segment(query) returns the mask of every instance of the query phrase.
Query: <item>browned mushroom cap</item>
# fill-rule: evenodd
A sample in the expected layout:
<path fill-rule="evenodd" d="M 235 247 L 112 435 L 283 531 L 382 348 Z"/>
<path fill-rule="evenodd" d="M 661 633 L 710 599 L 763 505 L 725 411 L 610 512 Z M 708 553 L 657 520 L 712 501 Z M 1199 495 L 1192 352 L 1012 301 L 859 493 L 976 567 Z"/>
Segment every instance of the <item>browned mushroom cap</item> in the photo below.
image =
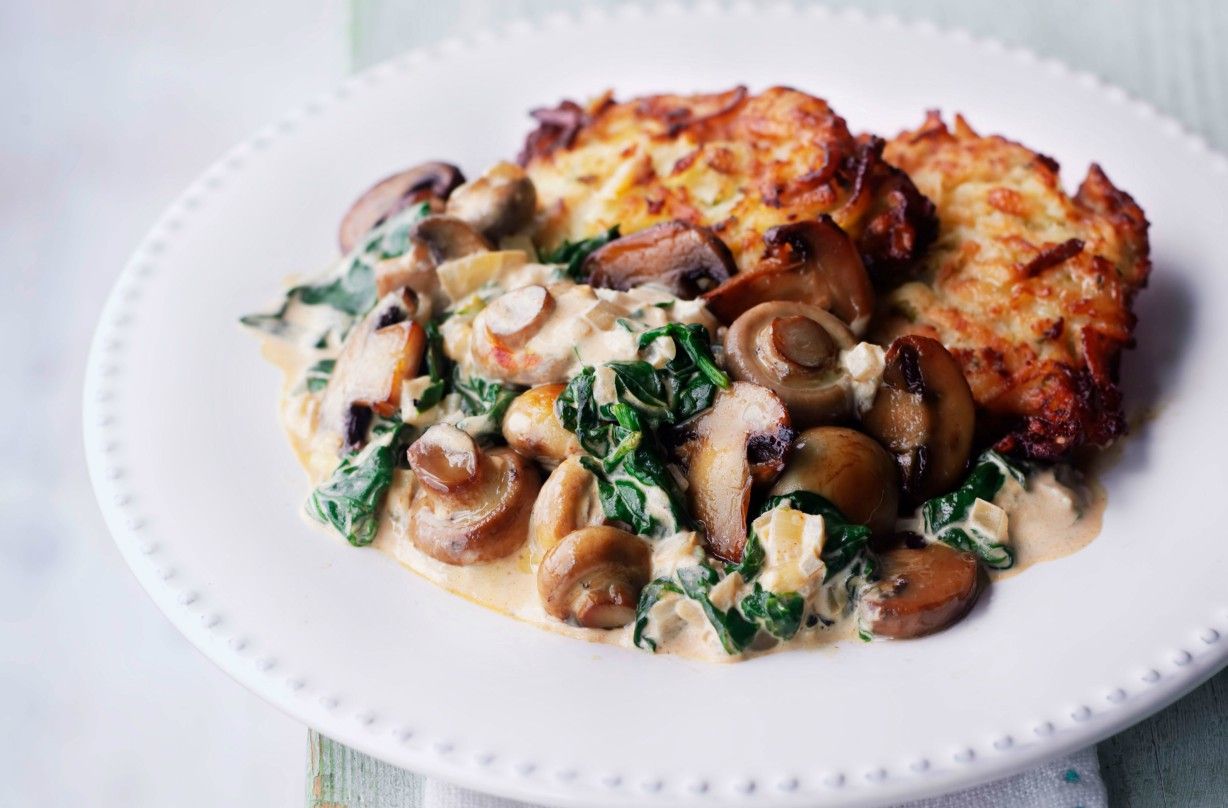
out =
<path fill-rule="evenodd" d="M 575 434 L 564 428 L 555 414 L 555 402 L 565 388 L 566 384 L 556 383 L 542 385 L 532 388 L 514 399 L 508 408 L 502 423 L 502 434 L 512 448 L 527 457 L 549 465 L 557 464 L 569 456 L 579 454 L 583 451 Z"/>
<path fill-rule="evenodd" d="M 331 373 L 321 404 L 321 418 L 335 430 L 342 431 L 344 420 L 354 405 L 373 410 L 383 415 L 391 415 L 399 409 L 402 381 L 417 375 L 425 346 L 425 333 L 422 327 L 410 319 L 417 309 L 416 296 L 409 289 L 402 289 L 383 298 L 368 315 L 351 329 Z M 358 441 L 347 440 L 347 444 L 361 442 L 362 435 L 357 435 Z"/>
<path fill-rule="evenodd" d="M 873 288 L 855 245 L 831 218 L 825 215 L 820 220 L 799 222 L 772 228 L 763 235 L 768 251 L 762 266 L 754 271 L 742 273 L 703 296 L 711 311 L 724 322 L 731 322 L 750 308 L 765 301 L 788 300 L 810 303 L 832 312 L 847 324 L 855 334 L 863 333 L 874 310 L 875 300 Z"/>
<path fill-rule="evenodd" d="M 593 526 L 574 531 L 547 553 L 538 570 L 538 590 L 545 611 L 557 619 L 584 627 L 609 629 L 626 625 L 634 619 L 640 592 L 651 576 L 651 553 L 645 541 L 620 529 L 606 526 Z"/>
<path fill-rule="evenodd" d="M 543 485 L 532 510 L 529 525 L 530 561 L 536 567 L 547 552 L 573 531 L 588 526 L 605 524 L 606 518 L 600 500 L 595 476 L 583 466 L 578 456 L 571 456 L 564 460 L 549 476 Z"/>
<path fill-rule="evenodd" d="M 674 296 L 684 299 L 692 299 L 730 278 L 736 268 L 732 255 L 726 245 L 708 229 L 676 220 L 656 225 L 613 241 L 595 251 L 585 260 L 584 269 L 592 286 L 623 291 L 642 284 L 657 283 L 667 288 Z"/>
<path fill-rule="evenodd" d="M 742 314 L 727 330 L 723 343 L 727 368 L 733 378 L 767 387 L 775 392 L 787 406 L 795 426 L 802 427 L 841 420 L 850 414 L 851 400 L 845 372 L 840 365 L 840 351 L 852 348 L 857 342 L 851 331 L 836 317 L 814 305 L 787 301 L 772 301 L 759 304 Z"/>
<path fill-rule="evenodd" d="M 531 223 L 536 207 L 536 193 L 533 183 L 520 167 L 501 161 L 480 177 L 456 189 L 448 200 L 447 213 L 467 222 L 491 241 L 524 230 Z"/>
<path fill-rule="evenodd" d="M 746 539 L 746 519 L 752 484 L 768 485 L 783 468 L 794 434 L 787 409 L 776 394 L 766 388 L 744 382 L 735 382 L 727 389 L 719 392 L 711 409 L 684 425 L 682 433 L 684 441 L 677 451 L 685 463 L 689 485 L 687 493 L 692 513 L 704 527 L 709 550 L 726 561 L 740 561 Z"/>
<path fill-rule="evenodd" d="M 464 177 L 456 166 L 441 162 L 427 162 L 381 180 L 355 201 L 342 220 L 339 231 L 339 241 L 342 253 L 348 253 L 357 246 L 365 234 L 408 206 L 423 201 L 442 203 L 457 186 L 464 182 Z"/>
<path fill-rule="evenodd" d="M 451 425 L 437 424 L 430 428 L 409 448 L 408 455 L 410 465 L 421 485 L 409 508 L 409 536 L 419 550 L 442 562 L 455 565 L 484 563 L 508 556 L 522 546 L 527 537 L 529 516 L 540 485 L 538 474 L 530 463 L 510 449 L 481 450 L 468 434 Z"/>
<path fill-rule="evenodd" d="M 864 428 L 895 455 L 904 490 L 914 500 L 924 500 L 948 491 L 958 483 L 968 462 L 975 424 L 975 410 L 971 391 L 958 362 L 937 340 L 917 335 L 907 335 L 896 339 L 886 353 L 882 381 L 872 406 L 862 417 Z"/>
<path fill-rule="evenodd" d="M 916 548 L 900 547 L 881 553 L 878 557 L 882 565 L 880 580 L 863 591 L 860 604 L 862 619 L 874 635 L 902 639 L 921 636 L 946 628 L 964 616 L 974 603 L 980 590 L 981 577 L 977 559 L 970 554 L 957 551 L 945 545 L 936 543 Z"/>
<path fill-rule="evenodd" d="M 771 495 L 782 495 L 800 491 L 807 491 L 821 495 L 835 505 L 849 521 L 869 526 L 877 536 L 893 531 L 898 509 L 899 487 L 893 458 L 873 438 L 852 429 L 826 426 L 803 431 L 795 443 L 789 462 L 771 490 Z"/>
<path fill-rule="evenodd" d="M 491 243 L 468 223 L 450 215 L 434 214 L 419 220 L 414 232 L 415 237 L 426 245 L 436 265 L 473 254 L 489 251 L 492 247 Z"/>

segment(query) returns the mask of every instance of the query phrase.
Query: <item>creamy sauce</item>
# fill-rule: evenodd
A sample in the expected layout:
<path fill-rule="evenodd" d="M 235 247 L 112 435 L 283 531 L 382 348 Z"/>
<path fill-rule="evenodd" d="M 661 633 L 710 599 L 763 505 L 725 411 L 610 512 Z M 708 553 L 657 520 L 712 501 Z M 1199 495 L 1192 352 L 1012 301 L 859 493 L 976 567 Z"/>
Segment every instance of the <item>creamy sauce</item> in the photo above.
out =
<path fill-rule="evenodd" d="M 993 580 L 1009 578 L 1035 564 L 1054 560 L 1081 550 L 1099 535 L 1107 502 L 1107 492 L 1099 482 L 1068 467 L 1059 466 L 1035 472 L 1028 477 L 1026 489 L 1008 491 L 1002 499 L 1009 518 L 1009 546 L 1015 551 L 1015 564 L 1010 569 L 990 572 Z"/>
<path fill-rule="evenodd" d="M 653 304 L 668 301 L 666 293 L 646 287 L 620 293 L 549 279 L 552 268 L 520 263 L 497 284 L 471 294 L 444 326 L 445 345 L 466 371 L 490 377 L 489 367 L 477 367 L 469 347 L 485 306 L 506 289 L 529 284 L 548 282 L 556 307 L 537 337 L 527 343 L 526 352 L 556 364 L 551 374 L 578 372 L 581 366 L 637 357 L 637 333 L 669 321 L 700 322 L 715 330 L 715 323 L 700 304 L 679 300 L 664 308 Z M 651 609 L 645 634 L 657 641 L 657 651 L 722 663 L 777 650 L 826 646 L 858 636 L 857 618 L 845 594 L 846 574 L 822 584 L 823 563 L 804 560 L 819 553 L 814 531 L 823 531 L 821 516 L 817 526 L 807 522 L 798 531 L 801 550 L 768 545 L 769 561 L 759 581 L 786 580 L 803 588 L 813 618 L 789 642 L 779 643 L 764 634 L 742 654 L 728 655 L 698 602 L 680 594 L 667 594 Z M 431 582 L 480 605 L 563 635 L 632 648 L 633 625 L 609 631 L 585 629 L 563 624 L 545 613 L 538 594 L 531 541 L 507 558 L 484 564 L 452 567 L 418 551 L 407 532 L 407 512 L 415 484 L 411 471 L 396 471 L 373 546 Z M 1010 479 L 993 503 L 1004 510 L 1010 526 L 1003 541 L 1015 552 L 1016 564 L 1009 570 L 990 573 L 995 580 L 1005 579 L 1032 565 L 1064 556 L 1083 548 L 1099 533 L 1107 500 L 1103 487 L 1065 467 L 1036 471 L 1023 486 Z M 264 356 L 284 372 L 280 411 L 285 432 L 313 487 L 328 479 L 337 465 L 341 438 L 320 425 L 321 392 L 309 392 L 302 385 L 303 372 L 325 354 L 288 342 L 268 338 L 263 347 Z M 698 535 L 684 532 L 653 542 L 653 578 L 673 576 L 679 568 L 705 560 Z M 878 384 L 875 368 L 881 373 L 881 349 L 868 345 L 841 359 L 854 383 L 859 412 Z M 422 426 L 441 420 L 466 428 L 453 395 L 424 415 L 406 410 L 407 423 L 418 417 Z M 735 572 L 712 589 L 710 600 L 724 609 L 752 591 Z M 669 341 L 663 340 L 643 357 L 659 368 L 671 358 Z M 595 382 L 597 399 L 613 397 L 613 382 L 599 372 Z M 648 503 L 662 519 L 668 519 L 668 502 Z M 422 378 L 405 382 L 409 394 L 423 386 Z"/>

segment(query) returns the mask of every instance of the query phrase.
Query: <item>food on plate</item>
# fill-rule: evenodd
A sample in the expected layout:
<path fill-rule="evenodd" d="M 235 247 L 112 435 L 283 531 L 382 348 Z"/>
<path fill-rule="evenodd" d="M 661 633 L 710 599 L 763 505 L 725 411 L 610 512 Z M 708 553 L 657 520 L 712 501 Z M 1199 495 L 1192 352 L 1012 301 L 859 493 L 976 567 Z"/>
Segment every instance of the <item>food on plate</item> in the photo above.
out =
<path fill-rule="evenodd" d="M 708 95 L 662 95 L 617 102 L 610 96 L 538 110 L 518 164 L 502 162 L 469 180 L 452 164 L 431 161 L 391 175 L 361 195 L 341 221 L 342 258 L 322 276 L 291 286 L 278 309 L 242 320 L 267 336 L 266 353 L 285 370 L 281 418 L 313 485 L 305 512 L 357 547 L 374 546 L 451 591 L 533 623 L 587 639 L 714 661 L 851 638 L 911 639 L 947 628 L 969 613 L 985 586 L 1032 563 L 1073 552 L 1097 534 L 1105 497 L 1068 461 L 1076 448 L 1105 445 L 1123 432 L 1115 359 L 1130 339 L 1132 298 L 1147 274 L 1146 222 L 1137 206 L 1095 167 L 1074 199 L 1063 195 L 1053 162 L 1002 138 L 979 138 L 959 119 L 951 131 L 936 118 L 890 142 L 852 132 L 824 101 L 792 89 L 734 90 Z"/>
<path fill-rule="evenodd" d="M 1115 187 L 1101 168 L 1093 163 L 1073 198 L 1062 189 L 1056 161 L 1000 136 L 980 136 L 958 115 L 950 128 L 933 112 L 921 127 L 893 138 L 884 155 L 905 171 L 937 208 L 941 232 L 924 258 L 917 280 L 895 289 L 881 307 L 878 339 L 905 333 L 925 334 L 941 341 L 961 363 L 983 417 L 983 427 L 1002 450 L 1051 461 L 1082 445 L 1105 446 L 1126 429 L 1117 377 L 1120 351 L 1132 343 L 1134 295 L 1145 285 L 1150 269 L 1147 219 L 1132 197 Z"/>

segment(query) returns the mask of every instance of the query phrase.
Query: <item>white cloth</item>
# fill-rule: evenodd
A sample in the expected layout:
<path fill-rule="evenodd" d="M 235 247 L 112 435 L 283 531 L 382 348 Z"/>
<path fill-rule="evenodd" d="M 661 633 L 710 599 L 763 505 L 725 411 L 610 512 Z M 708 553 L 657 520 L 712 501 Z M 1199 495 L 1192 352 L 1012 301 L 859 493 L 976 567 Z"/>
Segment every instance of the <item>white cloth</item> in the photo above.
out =
<path fill-rule="evenodd" d="M 1006 779 L 948 795 L 903 804 L 900 808 L 1040 808 L 1107 808 L 1107 798 L 1094 748 L 1089 748 L 1070 756 L 1054 760 L 1032 770 Z M 424 784 L 422 808 L 525 808 L 526 804 L 483 794 L 429 778 Z"/>

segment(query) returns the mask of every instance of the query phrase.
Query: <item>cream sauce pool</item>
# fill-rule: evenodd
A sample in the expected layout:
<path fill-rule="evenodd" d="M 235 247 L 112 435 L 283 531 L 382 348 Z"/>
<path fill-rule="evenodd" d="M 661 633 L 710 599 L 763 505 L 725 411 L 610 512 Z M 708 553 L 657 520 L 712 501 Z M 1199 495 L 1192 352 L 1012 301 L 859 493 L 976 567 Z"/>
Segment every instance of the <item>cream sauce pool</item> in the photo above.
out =
<path fill-rule="evenodd" d="M 586 629 L 564 624 L 546 615 L 539 598 L 528 543 L 512 556 L 491 563 L 461 567 L 445 564 L 417 550 L 407 533 L 407 508 L 415 486 L 412 471 L 397 470 L 373 546 L 432 583 L 484 607 L 560 634 L 590 641 L 632 647 L 632 626 L 609 631 Z M 1033 472 L 1025 486 L 1004 493 L 995 500 L 1009 513 L 1009 544 L 1017 559 L 1011 569 L 990 572 L 995 582 L 1008 578 L 1033 565 L 1060 558 L 1082 549 L 1099 534 L 1107 501 L 1106 491 L 1096 480 L 1062 466 Z M 318 358 L 314 353 L 275 339 L 265 340 L 262 354 L 284 373 L 280 412 L 286 434 L 313 487 L 329 477 L 337 461 L 340 440 L 316 430 L 321 395 L 306 392 L 299 386 L 304 370 Z M 823 646 L 857 637 L 856 620 L 849 616 L 825 627 L 803 629 L 788 643 L 759 642 L 742 655 L 726 655 L 709 624 L 696 612 L 690 630 L 678 632 L 658 650 L 719 663 L 777 650 Z M 695 540 L 693 534 L 681 534 L 655 542 L 654 574 L 670 572 Z M 687 600 L 680 610 L 698 606 Z"/>

